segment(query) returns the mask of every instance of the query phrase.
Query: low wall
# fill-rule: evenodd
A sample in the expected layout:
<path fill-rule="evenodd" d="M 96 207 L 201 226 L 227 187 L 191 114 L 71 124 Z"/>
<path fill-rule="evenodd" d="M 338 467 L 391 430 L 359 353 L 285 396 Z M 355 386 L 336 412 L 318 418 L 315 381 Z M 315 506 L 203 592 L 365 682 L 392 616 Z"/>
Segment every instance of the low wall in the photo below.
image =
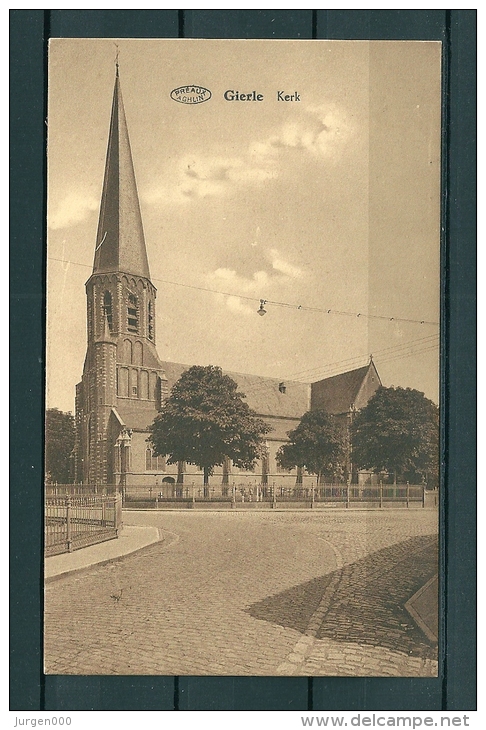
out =
<path fill-rule="evenodd" d="M 284 501 L 258 501 L 232 502 L 227 500 L 221 501 L 216 499 L 203 501 L 181 500 L 173 499 L 153 501 L 146 500 L 128 501 L 123 508 L 127 510 L 157 510 L 161 511 L 174 510 L 226 510 L 249 511 L 270 510 L 274 509 L 283 510 L 302 510 L 307 509 L 318 510 L 341 509 L 422 509 L 424 505 L 421 501 L 394 501 L 386 501 L 382 503 L 373 501 L 352 501 L 348 503 L 340 501 L 329 502 L 288 500 Z M 430 507 L 435 506 L 431 504 L 425 506 Z"/>

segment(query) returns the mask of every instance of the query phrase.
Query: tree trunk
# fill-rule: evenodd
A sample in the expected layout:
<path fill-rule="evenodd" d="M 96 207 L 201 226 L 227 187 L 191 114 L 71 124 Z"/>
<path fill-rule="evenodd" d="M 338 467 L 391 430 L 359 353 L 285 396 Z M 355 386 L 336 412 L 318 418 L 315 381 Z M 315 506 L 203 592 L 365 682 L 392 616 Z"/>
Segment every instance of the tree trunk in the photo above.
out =
<path fill-rule="evenodd" d="M 204 486 L 209 486 L 210 467 L 204 467 Z"/>

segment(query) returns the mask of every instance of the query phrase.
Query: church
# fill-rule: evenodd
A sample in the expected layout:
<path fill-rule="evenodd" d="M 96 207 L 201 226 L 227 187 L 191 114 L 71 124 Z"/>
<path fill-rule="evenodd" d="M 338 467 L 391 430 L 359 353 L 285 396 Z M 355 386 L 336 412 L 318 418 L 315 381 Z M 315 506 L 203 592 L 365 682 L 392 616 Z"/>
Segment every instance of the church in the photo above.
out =
<path fill-rule="evenodd" d="M 86 284 L 87 306 L 87 349 L 81 382 L 76 385 L 76 438 L 75 461 L 76 481 L 83 484 L 140 486 L 202 484 L 202 474 L 196 466 L 180 462 L 177 466 L 167 465 L 164 457 L 154 455 L 148 442 L 149 428 L 174 384 L 189 365 L 161 361 L 156 348 L 156 290 L 151 281 L 135 175 L 117 67 L 113 99 L 103 186 L 92 273 Z M 252 473 L 239 471 L 228 461 L 212 476 L 212 485 L 217 488 L 234 481 L 241 483 L 282 483 L 290 487 L 302 481 L 302 474 L 296 469 L 290 473 L 279 470 L 275 457 L 278 448 L 288 440 L 287 433 L 297 426 L 302 415 L 310 409 L 323 409 L 349 423 L 353 413 L 363 407 L 382 382 L 371 358 L 366 366 L 312 383 L 306 383 L 228 372 L 246 396 L 246 402 L 273 430 L 267 435 L 266 454 Z"/>

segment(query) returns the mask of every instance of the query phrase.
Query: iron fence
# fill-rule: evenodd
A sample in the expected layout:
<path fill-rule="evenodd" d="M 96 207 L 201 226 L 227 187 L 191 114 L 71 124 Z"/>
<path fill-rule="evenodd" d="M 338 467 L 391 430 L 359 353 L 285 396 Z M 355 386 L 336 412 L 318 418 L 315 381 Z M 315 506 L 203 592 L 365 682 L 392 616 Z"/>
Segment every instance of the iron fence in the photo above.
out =
<path fill-rule="evenodd" d="M 45 495 L 45 556 L 53 555 L 74 550 L 117 537 L 122 526 L 122 499 L 121 494 L 108 495 L 104 494 L 78 495 L 74 494 L 65 496 Z"/>
<path fill-rule="evenodd" d="M 128 485 L 123 488 L 123 504 L 125 508 L 137 509 L 142 507 L 159 509 L 168 508 L 189 508 L 197 506 L 246 507 L 258 507 L 293 506 L 309 507 L 341 506 L 347 508 L 362 505 L 381 508 L 392 506 L 425 506 L 425 485 L 402 484 L 398 485 L 316 485 L 312 482 L 291 487 L 286 484 L 239 483 L 235 482 L 227 485 L 203 486 L 193 483 L 187 484 L 137 485 Z"/>
<path fill-rule="evenodd" d="M 69 495 L 84 495 L 88 496 L 95 495 L 114 495 L 121 489 L 115 485 L 110 485 L 94 483 L 86 484 L 77 483 L 69 484 L 47 483 L 45 486 L 45 495 L 54 497 L 55 496 L 63 497 Z"/>
<path fill-rule="evenodd" d="M 369 508 L 433 506 L 425 485 L 398 484 L 394 485 L 374 485 L 316 484 L 315 479 L 305 475 L 301 484 L 295 484 L 295 476 L 292 482 L 288 479 L 276 479 L 266 484 L 255 480 L 233 480 L 226 484 L 216 483 L 204 486 L 202 480 L 187 480 L 182 484 L 163 482 L 159 484 L 130 484 L 123 486 L 92 484 L 82 485 L 46 485 L 46 498 L 87 497 L 104 497 L 113 499 L 119 491 L 123 501 L 123 507 L 128 509 L 151 508 L 155 509 L 174 508 L 214 507 L 225 508 L 291 507 L 312 508 L 337 507 L 350 508 L 361 505 Z"/>

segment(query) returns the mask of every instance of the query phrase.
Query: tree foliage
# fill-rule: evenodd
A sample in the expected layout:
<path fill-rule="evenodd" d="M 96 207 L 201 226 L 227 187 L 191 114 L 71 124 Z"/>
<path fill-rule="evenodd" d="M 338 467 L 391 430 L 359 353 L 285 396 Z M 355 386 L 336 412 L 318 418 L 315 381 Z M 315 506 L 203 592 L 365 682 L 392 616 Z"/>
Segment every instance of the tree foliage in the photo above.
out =
<path fill-rule="evenodd" d="M 244 400 L 245 395 L 238 391 L 237 383 L 215 366 L 193 366 L 182 374 L 152 425 L 150 440 L 156 453 L 167 456 L 169 464 L 185 461 L 204 470 L 204 481 L 206 485 L 215 466 L 221 466 L 227 456 L 237 467 L 250 470 L 254 468 L 257 458 L 261 457 L 264 436 L 272 429 L 255 414 Z"/>
<path fill-rule="evenodd" d="M 300 423 L 296 428 L 288 433 L 290 442 L 280 447 L 276 456 L 278 464 L 285 469 L 290 469 L 296 466 L 304 468 L 309 472 L 318 476 L 319 483 L 323 477 L 329 480 L 342 480 L 345 474 L 347 450 L 347 440 L 344 427 L 337 418 L 323 410 L 307 411 L 303 416 Z"/>
<path fill-rule="evenodd" d="M 74 418 L 70 412 L 63 412 L 55 408 L 50 408 L 46 412 L 45 455 L 45 466 L 47 480 L 63 484 L 72 482 L 72 471 L 71 467 L 72 459 L 72 454 L 75 442 L 75 431 Z"/>
<path fill-rule="evenodd" d="M 356 415 L 352 428 L 353 462 L 359 468 L 372 469 L 376 472 L 384 471 L 394 475 L 395 482 L 398 478 L 415 478 L 418 474 L 432 483 L 438 479 L 439 449 L 439 408 L 421 392 L 410 388 L 380 387 L 361 411 Z"/>

